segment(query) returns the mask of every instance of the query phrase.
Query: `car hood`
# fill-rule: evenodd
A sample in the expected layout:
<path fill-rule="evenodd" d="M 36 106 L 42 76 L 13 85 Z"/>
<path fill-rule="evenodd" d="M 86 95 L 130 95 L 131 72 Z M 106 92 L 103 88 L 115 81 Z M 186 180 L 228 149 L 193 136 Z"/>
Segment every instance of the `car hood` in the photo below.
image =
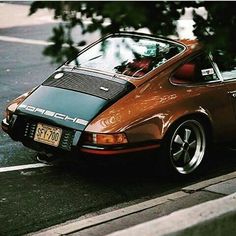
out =
<path fill-rule="evenodd" d="M 84 130 L 88 123 L 101 112 L 105 110 L 109 106 L 133 89 L 133 85 L 126 81 L 113 80 L 105 78 L 94 77 L 86 75 L 68 72 L 57 71 L 51 76 L 28 97 L 19 105 L 16 111 L 17 115 L 27 116 L 31 119 L 52 124 L 66 127 L 79 130 Z"/>

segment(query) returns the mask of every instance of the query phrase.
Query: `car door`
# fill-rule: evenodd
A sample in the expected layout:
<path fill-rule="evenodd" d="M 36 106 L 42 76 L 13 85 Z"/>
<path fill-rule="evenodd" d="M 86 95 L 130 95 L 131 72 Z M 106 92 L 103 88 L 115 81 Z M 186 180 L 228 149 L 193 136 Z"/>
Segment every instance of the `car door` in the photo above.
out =
<path fill-rule="evenodd" d="M 223 81 L 221 75 L 217 66 L 210 57 L 202 53 L 196 56 L 192 59 L 184 63 L 177 71 L 171 81 L 182 86 L 187 86 L 189 91 L 191 91 L 192 102 L 195 106 L 200 108 L 204 110 L 208 115 L 211 120 L 214 140 L 212 141 L 220 141 L 226 142 L 230 140 L 235 137 L 236 131 L 236 121 L 235 117 L 236 113 L 236 79 L 231 86 L 227 83 Z M 235 98 L 235 114 L 234 112 L 231 100 L 229 96 L 230 91 L 234 94 Z"/>
<path fill-rule="evenodd" d="M 231 102 L 231 104 L 233 108 L 235 120 L 236 123 L 236 65 L 232 64 L 228 64 L 228 66 L 219 66 L 220 72 L 225 85 L 226 85 L 228 95 Z"/>

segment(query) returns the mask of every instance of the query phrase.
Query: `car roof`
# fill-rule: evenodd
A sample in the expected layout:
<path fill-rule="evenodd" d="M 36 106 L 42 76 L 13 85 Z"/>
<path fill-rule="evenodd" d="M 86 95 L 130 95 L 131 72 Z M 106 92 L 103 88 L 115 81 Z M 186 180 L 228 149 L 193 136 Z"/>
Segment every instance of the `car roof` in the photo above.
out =
<path fill-rule="evenodd" d="M 178 42 L 185 45 L 186 47 L 191 48 L 192 48 L 192 49 L 197 47 L 201 47 L 201 45 L 197 39 L 183 39 L 176 41 Z"/>
<path fill-rule="evenodd" d="M 167 37 L 159 36 L 152 34 L 143 33 L 134 31 L 120 31 L 112 34 L 110 34 L 106 37 L 117 35 L 131 35 L 141 37 L 145 37 L 155 39 L 166 40 L 174 43 L 181 44 L 187 48 L 185 49 L 188 49 L 192 51 L 196 51 L 193 49 L 197 49 L 203 48 L 197 39 L 175 39 Z"/>

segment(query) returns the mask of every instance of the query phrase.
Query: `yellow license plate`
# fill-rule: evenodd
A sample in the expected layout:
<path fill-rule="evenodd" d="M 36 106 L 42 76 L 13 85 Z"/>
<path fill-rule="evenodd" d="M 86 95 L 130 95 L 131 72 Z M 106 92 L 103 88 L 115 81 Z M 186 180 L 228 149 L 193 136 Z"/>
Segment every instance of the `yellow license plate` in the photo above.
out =
<path fill-rule="evenodd" d="M 46 125 L 38 122 L 36 130 L 34 137 L 34 141 L 50 145 L 56 147 L 60 146 L 59 145 L 62 133 L 62 130 L 63 129 L 52 126 Z"/>

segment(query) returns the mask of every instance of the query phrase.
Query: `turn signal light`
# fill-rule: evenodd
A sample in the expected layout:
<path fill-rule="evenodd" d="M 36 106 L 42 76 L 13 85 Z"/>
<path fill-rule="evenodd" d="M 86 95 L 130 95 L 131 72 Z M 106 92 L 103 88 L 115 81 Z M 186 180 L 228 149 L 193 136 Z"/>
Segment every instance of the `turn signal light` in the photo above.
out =
<path fill-rule="evenodd" d="M 124 133 L 108 134 L 102 134 L 86 133 L 84 136 L 84 142 L 87 143 L 101 145 L 113 145 L 129 143 L 128 142 L 126 135 Z"/>
<path fill-rule="evenodd" d="M 10 120 L 12 116 L 13 112 L 7 108 L 5 112 L 5 117 L 7 122 L 9 123 Z"/>
<path fill-rule="evenodd" d="M 28 93 L 25 93 L 15 99 L 9 104 L 8 105 L 8 106 L 5 112 L 5 117 L 7 121 L 8 122 L 9 122 L 13 114 L 20 103 L 24 101 L 26 97 L 30 94 L 30 92 L 26 92 Z"/>

